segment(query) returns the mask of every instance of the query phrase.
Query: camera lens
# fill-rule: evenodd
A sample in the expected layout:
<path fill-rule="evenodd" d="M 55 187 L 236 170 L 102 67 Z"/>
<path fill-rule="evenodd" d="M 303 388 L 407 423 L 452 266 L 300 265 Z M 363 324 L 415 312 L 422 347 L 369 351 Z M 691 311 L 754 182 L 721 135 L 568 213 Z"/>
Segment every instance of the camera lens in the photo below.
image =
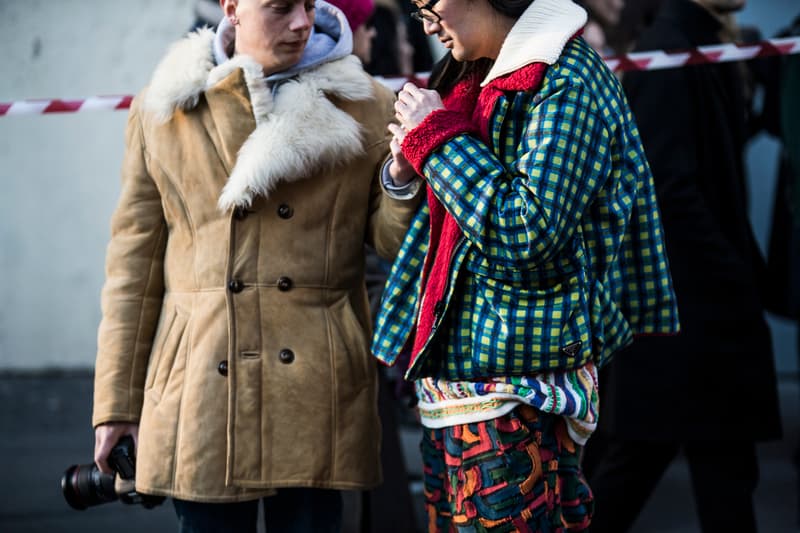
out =
<path fill-rule="evenodd" d="M 89 507 L 116 500 L 117 495 L 114 489 L 114 476 L 100 472 L 94 463 L 86 465 L 72 465 L 65 472 L 61 480 L 62 492 L 67 503 L 76 510 L 84 510 Z"/>

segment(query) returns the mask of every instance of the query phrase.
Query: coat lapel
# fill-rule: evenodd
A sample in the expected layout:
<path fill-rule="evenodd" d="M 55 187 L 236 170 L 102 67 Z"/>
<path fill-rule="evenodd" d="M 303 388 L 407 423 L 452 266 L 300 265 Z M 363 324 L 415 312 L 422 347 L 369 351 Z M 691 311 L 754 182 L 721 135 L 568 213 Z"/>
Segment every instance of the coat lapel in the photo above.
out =
<path fill-rule="evenodd" d="M 326 64 L 282 83 L 272 91 L 274 99 L 261 116 L 256 112 L 257 126 L 239 151 L 236 165 L 223 190 L 218 203 L 220 210 L 250 206 L 255 196 L 268 197 L 279 183 L 292 182 L 309 177 L 336 164 L 345 164 L 364 153 L 361 126 L 353 117 L 335 106 L 329 95 L 355 100 L 371 98 L 373 94 L 371 81 L 354 58 L 350 57 Z M 251 89 L 251 99 L 255 101 L 258 95 Z"/>
<path fill-rule="evenodd" d="M 238 153 L 242 146 L 256 126 L 251 103 L 247 96 L 247 91 L 243 89 L 245 82 L 242 70 L 233 73 L 205 93 L 209 114 L 204 121 L 204 125 L 216 148 L 228 176 L 232 173 L 236 163 Z"/>

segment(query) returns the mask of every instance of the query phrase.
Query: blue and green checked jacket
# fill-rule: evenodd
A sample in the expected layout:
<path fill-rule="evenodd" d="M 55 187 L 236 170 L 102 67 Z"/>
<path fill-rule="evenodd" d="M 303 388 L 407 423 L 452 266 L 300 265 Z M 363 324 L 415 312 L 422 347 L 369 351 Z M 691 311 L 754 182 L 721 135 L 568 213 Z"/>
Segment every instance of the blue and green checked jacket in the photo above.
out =
<path fill-rule="evenodd" d="M 454 380 L 473 380 L 491 376 L 529 375 L 545 371 L 575 369 L 593 359 L 600 367 L 638 334 L 674 334 L 679 329 L 677 311 L 664 245 L 653 181 L 632 115 L 617 79 L 581 37 L 568 40 L 558 60 L 548 67 L 539 90 L 505 91 L 491 110 L 487 143 L 470 134 L 458 134 L 431 148 L 422 168 L 427 184 L 456 221 L 463 235 L 451 256 L 446 296 L 438 303 L 434 330 L 406 373 L 406 379 L 433 376 Z M 420 303 L 422 266 L 429 248 L 429 209 L 424 203 L 416 214 L 388 279 L 376 325 L 372 352 L 384 363 L 392 365 L 409 345 Z"/>

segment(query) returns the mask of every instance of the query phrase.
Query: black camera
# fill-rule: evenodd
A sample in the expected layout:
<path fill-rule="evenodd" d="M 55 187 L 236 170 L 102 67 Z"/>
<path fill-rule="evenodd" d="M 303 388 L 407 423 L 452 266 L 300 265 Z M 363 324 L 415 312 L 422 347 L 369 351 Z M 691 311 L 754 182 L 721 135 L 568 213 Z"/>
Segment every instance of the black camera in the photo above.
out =
<path fill-rule="evenodd" d="M 108 463 L 117 474 L 106 474 L 100 471 L 96 464 L 73 465 L 68 468 L 63 475 L 61 481 L 62 492 L 67 503 L 76 510 L 84 510 L 89 507 L 117 500 L 127 504 L 140 504 L 149 509 L 161 504 L 165 498 L 161 496 L 146 495 L 137 493 L 134 486 L 135 464 L 134 442 L 130 435 L 126 435 L 119 440 L 110 453 Z"/>

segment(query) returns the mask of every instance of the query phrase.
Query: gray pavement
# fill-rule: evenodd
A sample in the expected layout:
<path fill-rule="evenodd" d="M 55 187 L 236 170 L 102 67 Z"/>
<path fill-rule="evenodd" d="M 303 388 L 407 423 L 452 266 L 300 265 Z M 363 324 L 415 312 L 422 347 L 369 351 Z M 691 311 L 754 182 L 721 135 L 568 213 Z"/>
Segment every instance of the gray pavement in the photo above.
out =
<path fill-rule="evenodd" d="M 68 507 L 61 494 L 60 478 L 67 465 L 91 462 L 93 436 L 89 421 L 92 393 L 91 372 L 79 372 L 32 374 L 0 374 L 0 528 L 1 533 L 62 532 L 166 533 L 176 531 L 173 510 L 169 502 L 153 510 L 114 502 L 79 512 Z M 785 435 L 781 441 L 760 445 L 761 482 L 755 497 L 760 532 L 798 532 L 797 510 L 798 500 L 797 474 L 792 462 L 792 454 L 800 438 L 800 389 L 796 376 L 781 379 L 780 390 Z M 683 461 L 676 461 L 668 471 L 634 527 L 633 533 L 692 533 L 700 531 L 694 512 L 688 469 Z M 418 454 L 419 429 L 406 424 L 401 431 L 401 440 L 418 513 L 417 522 L 422 523 L 421 467 Z M 350 493 L 346 499 L 346 507 L 352 515 L 357 514 L 357 496 Z M 352 525 L 355 521 L 351 515 L 346 521 Z"/>

